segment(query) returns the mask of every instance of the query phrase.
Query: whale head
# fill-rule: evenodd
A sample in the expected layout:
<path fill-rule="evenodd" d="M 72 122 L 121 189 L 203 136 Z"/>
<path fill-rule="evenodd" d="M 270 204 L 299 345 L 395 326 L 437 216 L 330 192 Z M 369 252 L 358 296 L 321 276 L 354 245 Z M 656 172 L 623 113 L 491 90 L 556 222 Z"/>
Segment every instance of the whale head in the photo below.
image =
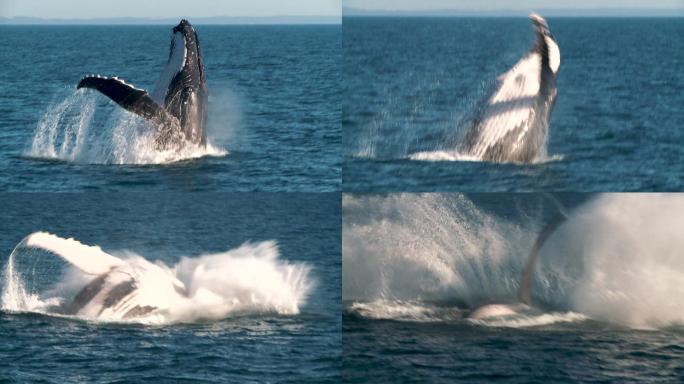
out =
<path fill-rule="evenodd" d="M 534 12 L 529 14 L 529 18 L 532 22 L 537 33 L 539 39 L 543 39 L 545 48 L 548 52 L 543 53 L 548 59 L 550 68 L 554 75 L 556 75 L 560 66 L 560 51 L 554 37 L 550 31 L 549 27 L 545 19 L 540 15 Z M 540 41 L 540 46 L 542 45 Z"/>
<path fill-rule="evenodd" d="M 204 128 L 207 118 L 207 103 L 208 99 L 203 60 L 197 33 L 192 25 L 184 19 L 172 29 L 171 41 L 168 62 L 157 83 L 152 97 L 172 115 L 178 119 L 186 140 L 204 144 L 206 139 Z"/>

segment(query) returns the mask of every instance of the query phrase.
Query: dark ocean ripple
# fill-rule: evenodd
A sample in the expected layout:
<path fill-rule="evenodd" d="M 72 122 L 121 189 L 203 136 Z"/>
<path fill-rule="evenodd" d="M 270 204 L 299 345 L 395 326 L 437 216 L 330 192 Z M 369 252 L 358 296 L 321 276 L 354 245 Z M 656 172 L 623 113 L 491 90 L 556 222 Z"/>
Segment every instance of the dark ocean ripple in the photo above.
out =
<path fill-rule="evenodd" d="M 346 383 L 372 382 L 377 383 L 450 383 L 454 382 L 473 383 L 571 383 L 584 382 L 607 383 L 680 383 L 684 374 L 684 350 L 680 347 L 684 339 L 684 332 L 681 328 L 657 331 L 636 331 L 591 321 L 558 324 L 522 329 L 482 327 L 461 322 L 443 323 L 421 323 L 365 319 L 349 314 L 343 318 L 343 364 L 342 375 Z"/>

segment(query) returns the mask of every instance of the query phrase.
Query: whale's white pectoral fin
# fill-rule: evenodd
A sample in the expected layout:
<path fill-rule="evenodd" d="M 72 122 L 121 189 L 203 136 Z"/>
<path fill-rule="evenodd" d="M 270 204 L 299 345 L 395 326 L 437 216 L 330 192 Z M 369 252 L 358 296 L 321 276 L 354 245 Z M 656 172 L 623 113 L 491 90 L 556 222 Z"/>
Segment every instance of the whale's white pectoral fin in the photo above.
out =
<path fill-rule="evenodd" d="M 43 249 L 52 253 L 60 257 L 69 263 L 86 273 L 94 275 L 99 275 L 107 273 L 113 268 L 123 265 L 124 261 L 103 251 L 99 246 L 91 246 L 85 245 L 74 239 L 65 239 L 46 232 L 35 232 L 24 239 L 27 246 Z"/>
<path fill-rule="evenodd" d="M 152 99 L 158 103 L 163 105 L 171 84 L 175 76 L 182 71 L 186 64 L 187 54 L 187 49 L 183 33 L 173 31 L 171 39 L 171 43 L 169 57 L 168 61 L 156 84 L 154 91 L 152 93 Z"/>

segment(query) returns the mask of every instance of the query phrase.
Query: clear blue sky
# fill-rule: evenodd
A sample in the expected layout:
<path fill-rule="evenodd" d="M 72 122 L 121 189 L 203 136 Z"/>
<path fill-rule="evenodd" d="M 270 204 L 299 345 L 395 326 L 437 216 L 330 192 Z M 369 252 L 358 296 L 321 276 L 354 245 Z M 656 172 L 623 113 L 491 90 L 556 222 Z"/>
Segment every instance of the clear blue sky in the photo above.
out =
<path fill-rule="evenodd" d="M 106 18 L 129 17 L 160 18 L 225 16 L 244 17 L 279 16 L 341 16 L 341 0 L 157 0 L 153 1 L 145 0 L 124 0 L 106 1 L 84 0 L 0 0 L 0 17 L 27 16 L 45 18 Z"/>
<path fill-rule="evenodd" d="M 684 8 L 684 0 L 518 0 L 514 1 L 508 0 L 483 0 L 479 1 L 467 0 L 343 0 L 344 7 L 372 10 L 395 11 L 419 11 L 452 9 L 456 10 L 477 11 L 518 10 L 543 9 L 578 9 L 613 8 L 617 9 L 634 8 L 656 8 L 679 9 Z"/>

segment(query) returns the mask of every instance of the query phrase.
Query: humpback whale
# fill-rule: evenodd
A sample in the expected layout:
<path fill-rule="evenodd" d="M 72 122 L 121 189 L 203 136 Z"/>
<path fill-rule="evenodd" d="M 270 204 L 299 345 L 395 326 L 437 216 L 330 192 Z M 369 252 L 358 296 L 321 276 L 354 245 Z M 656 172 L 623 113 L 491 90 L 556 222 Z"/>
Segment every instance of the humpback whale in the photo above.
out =
<path fill-rule="evenodd" d="M 162 265 L 150 262 L 140 257 L 124 260 L 104 252 L 100 247 L 85 245 L 73 239 L 64 239 L 46 232 L 36 232 L 25 238 L 26 245 L 43 249 L 55 254 L 92 279 L 71 298 L 50 310 L 65 315 L 76 315 L 91 318 L 103 318 L 113 320 L 125 320 L 155 315 L 171 308 L 173 304 L 187 297 L 185 285 L 174 276 L 171 270 Z"/>
<path fill-rule="evenodd" d="M 530 291 L 532 280 L 534 276 L 534 271 L 536 267 L 540 252 L 545 243 L 551 236 L 555 232 L 557 228 L 567 220 L 567 216 L 562 212 L 560 212 L 547 224 L 539 234 L 527 259 L 527 263 L 526 263 L 518 292 L 518 300 L 522 303 L 529 305 L 531 304 L 531 295 Z"/>
<path fill-rule="evenodd" d="M 480 320 L 498 317 L 514 316 L 522 313 L 538 315 L 540 312 L 532 308 L 530 288 L 541 249 L 546 242 L 556 230 L 562 224 L 567 220 L 567 216 L 563 212 L 559 212 L 542 230 L 539 234 L 528 256 L 518 292 L 518 302 L 511 304 L 490 304 L 482 306 L 470 313 L 469 318 L 476 320 Z"/>
<path fill-rule="evenodd" d="M 170 50 L 167 64 L 155 86 L 155 90 L 150 94 L 145 90 L 135 87 L 116 77 L 106 77 L 98 75 L 87 75 L 78 82 L 77 89 L 88 88 L 97 90 L 125 109 L 152 122 L 156 129 L 155 143 L 158 149 L 178 148 L 187 143 L 204 146 L 206 142 L 205 126 L 207 119 L 207 110 L 208 98 L 204 67 L 197 32 L 187 20 L 182 21 L 172 29 Z"/>
<path fill-rule="evenodd" d="M 546 146 L 549 118 L 556 99 L 556 77 L 560 64 L 560 50 L 544 18 L 532 12 L 529 17 L 533 23 L 536 34 L 536 42 L 530 51 L 509 70 L 498 78 L 499 82 L 497 89 L 473 120 L 472 124 L 457 148 L 458 152 L 485 161 L 526 163 L 546 155 Z"/>

